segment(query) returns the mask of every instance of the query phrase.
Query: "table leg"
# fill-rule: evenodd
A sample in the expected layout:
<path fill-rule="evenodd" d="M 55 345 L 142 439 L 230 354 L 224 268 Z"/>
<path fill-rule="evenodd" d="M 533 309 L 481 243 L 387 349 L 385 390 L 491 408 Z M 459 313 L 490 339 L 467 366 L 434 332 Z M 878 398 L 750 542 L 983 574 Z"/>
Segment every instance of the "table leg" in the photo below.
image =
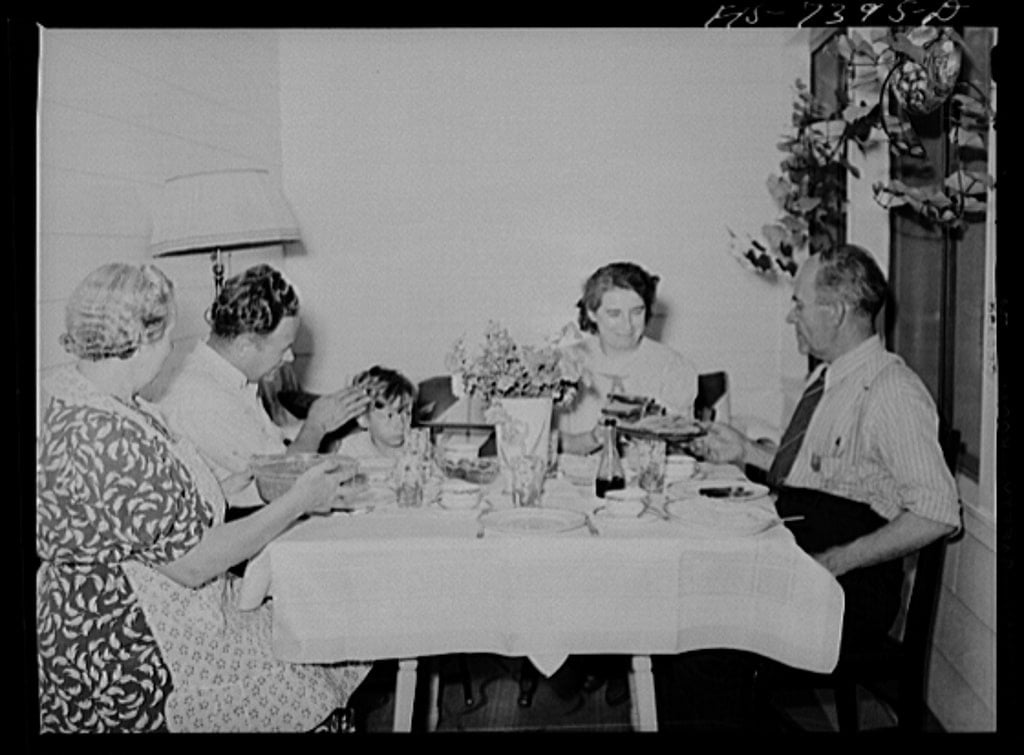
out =
<path fill-rule="evenodd" d="M 635 730 L 657 732 L 657 714 L 654 683 L 651 658 L 645 655 L 632 656 L 632 664 L 629 676 L 631 703 L 631 722 Z"/>
<path fill-rule="evenodd" d="M 440 707 L 442 703 L 440 696 L 440 669 L 441 657 L 431 659 L 431 664 L 429 680 L 429 692 L 427 710 L 427 718 L 426 727 L 428 732 L 436 731 L 440 716 Z"/>
<path fill-rule="evenodd" d="M 413 711 L 416 687 L 417 666 L 418 662 L 416 658 L 399 659 L 395 691 L 393 728 L 394 732 L 411 732 Z"/>

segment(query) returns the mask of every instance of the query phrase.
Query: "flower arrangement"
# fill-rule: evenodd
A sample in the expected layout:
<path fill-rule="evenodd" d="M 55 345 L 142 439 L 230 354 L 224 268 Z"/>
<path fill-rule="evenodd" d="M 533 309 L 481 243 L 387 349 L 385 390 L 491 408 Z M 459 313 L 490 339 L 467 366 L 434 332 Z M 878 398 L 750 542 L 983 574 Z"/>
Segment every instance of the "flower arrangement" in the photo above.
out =
<path fill-rule="evenodd" d="M 458 339 L 446 359 L 446 366 L 454 375 L 453 386 L 469 395 L 480 396 L 488 403 L 497 398 L 527 398 L 550 397 L 556 406 L 563 406 L 573 403 L 582 378 L 580 367 L 567 351 L 560 349 L 553 340 L 541 346 L 521 345 L 514 340 L 506 327 L 495 321 L 490 321 L 485 331 L 482 347 L 474 351 L 468 349 L 464 336 Z"/>

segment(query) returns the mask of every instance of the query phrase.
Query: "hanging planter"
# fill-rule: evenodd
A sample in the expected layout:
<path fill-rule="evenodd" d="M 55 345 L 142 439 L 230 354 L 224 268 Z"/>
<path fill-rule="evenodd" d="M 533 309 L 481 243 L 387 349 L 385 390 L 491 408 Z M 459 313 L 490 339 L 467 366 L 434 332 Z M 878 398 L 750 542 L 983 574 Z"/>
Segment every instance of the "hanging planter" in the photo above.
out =
<path fill-rule="evenodd" d="M 962 75 L 967 45 L 952 28 L 922 27 L 908 31 L 890 29 L 869 39 L 854 31 L 837 37 L 837 54 L 846 61 L 849 83 L 834 111 L 826 107 L 797 79 L 792 132 L 777 146 L 787 154 L 780 164 L 781 174 L 768 177 L 768 189 L 780 210 L 780 216 L 761 228 L 761 239 L 740 236 L 729 229 L 731 253 L 744 265 L 767 279 L 794 275 L 801 259 L 836 243 L 846 212 L 845 188 L 848 177 L 861 177 L 846 155 L 851 142 L 864 153 L 884 135 L 893 154 L 926 159 L 924 146 L 915 129 L 913 120 L 941 110 L 952 148 L 952 163 L 947 174 L 933 186 L 911 187 L 896 179 L 872 184 L 874 200 L 885 209 L 902 208 L 913 213 L 923 222 L 959 234 L 967 221 L 982 217 L 986 209 L 986 197 L 995 180 L 985 173 L 966 169 L 966 160 L 977 161 L 986 149 L 985 135 L 995 115 L 984 92 Z M 856 91 L 856 103 L 848 98 Z"/>
<path fill-rule="evenodd" d="M 946 102 L 954 90 L 961 70 L 962 52 L 957 43 L 949 36 L 952 32 L 930 27 L 920 31 L 916 30 L 907 36 L 905 42 L 898 42 L 893 48 L 906 57 L 892 71 L 887 89 L 901 107 L 911 115 L 925 115 L 933 112 Z M 926 43 L 922 36 L 931 37 Z"/>

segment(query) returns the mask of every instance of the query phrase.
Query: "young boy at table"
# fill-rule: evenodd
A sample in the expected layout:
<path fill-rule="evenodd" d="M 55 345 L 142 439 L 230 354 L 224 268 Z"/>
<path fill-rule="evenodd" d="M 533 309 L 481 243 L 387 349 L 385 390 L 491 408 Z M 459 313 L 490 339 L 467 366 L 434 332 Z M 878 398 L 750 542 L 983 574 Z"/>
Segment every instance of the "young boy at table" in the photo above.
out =
<path fill-rule="evenodd" d="M 416 388 L 410 380 L 398 371 L 376 365 L 356 376 L 354 382 L 355 386 L 365 383 L 380 386 L 375 392 L 371 403 L 356 420 L 360 430 L 349 433 L 333 445 L 331 450 L 360 460 L 379 459 L 396 459 L 402 452 L 407 431 L 410 426 L 416 392 Z"/>

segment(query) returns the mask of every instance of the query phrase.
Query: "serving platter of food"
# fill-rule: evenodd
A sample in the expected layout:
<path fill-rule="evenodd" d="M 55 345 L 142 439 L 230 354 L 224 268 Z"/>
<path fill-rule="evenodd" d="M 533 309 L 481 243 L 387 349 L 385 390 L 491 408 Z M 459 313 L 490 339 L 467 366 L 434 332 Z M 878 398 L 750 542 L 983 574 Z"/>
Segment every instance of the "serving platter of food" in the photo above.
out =
<path fill-rule="evenodd" d="M 706 434 L 706 430 L 699 423 L 688 416 L 671 414 L 649 415 L 636 421 L 623 423 L 618 426 L 619 431 L 628 435 L 658 437 L 670 442 L 678 442 L 691 440 Z"/>
<path fill-rule="evenodd" d="M 611 393 L 606 396 L 605 404 L 601 410 L 603 415 L 613 417 L 622 422 L 637 422 L 645 417 L 663 414 L 666 410 L 653 399 L 649 397 Z"/>

